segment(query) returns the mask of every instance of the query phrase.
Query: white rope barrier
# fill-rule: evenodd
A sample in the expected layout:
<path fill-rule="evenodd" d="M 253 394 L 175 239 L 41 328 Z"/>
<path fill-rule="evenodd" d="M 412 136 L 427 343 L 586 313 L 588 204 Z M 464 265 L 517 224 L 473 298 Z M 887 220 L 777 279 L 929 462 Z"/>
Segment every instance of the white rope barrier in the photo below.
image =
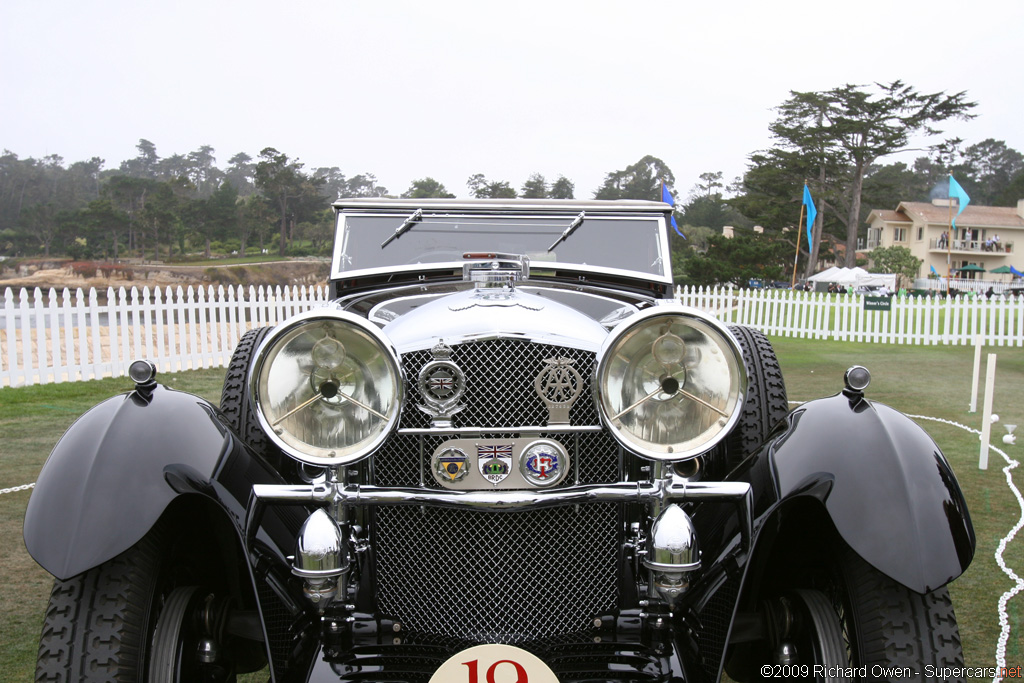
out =
<path fill-rule="evenodd" d="M 30 489 L 35 486 L 35 482 L 28 484 L 4 489 L 0 489 L 0 495 Z"/>
<path fill-rule="evenodd" d="M 1001 596 L 998 602 L 999 621 L 1001 629 L 1000 637 L 997 642 L 995 655 L 997 671 L 1001 672 L 1006 669 L 1006 649 L 1011 630 L 1009 622 L 1007 604 L 1017 594 L 1024 591 L 1024 579 L 1019 576 L 1006 564 L 1003 556 L 1007 546 L 1024 526 L 1024 497 L 1014 484 L 1011 471 L 1019 465 L 1018 461 L 1012 459 L 1000 449 L 990 445 L 990 450 L 994 451 L 1006 461 L 1007 465 L 1003 470 L 1008 486 L 1016 498 L 1022 514 L 1013 528 L 999 543 L 994 557 L 1001 570 L 1014 582 L 1015 586 Z M 908 415 L 914 419 L 923 419 L 948 424 L 972 433 L 981 435 L 981 431 L 953 421 L 928 416 Z M 997 683 L 1003 679 L 997 675 L 992 682 Z"/>

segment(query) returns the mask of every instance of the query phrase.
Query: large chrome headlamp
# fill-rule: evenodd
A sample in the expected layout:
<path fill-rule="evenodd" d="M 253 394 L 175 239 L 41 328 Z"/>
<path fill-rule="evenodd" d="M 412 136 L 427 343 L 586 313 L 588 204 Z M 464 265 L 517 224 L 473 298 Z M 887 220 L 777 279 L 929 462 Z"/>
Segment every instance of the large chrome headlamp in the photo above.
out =
<path fill-rule="evenodd" d="M 614 328 L 599 352 L 595 389 L 602 418 L 622 445 L 639 455 L 660 460 L 683 460 L 705 453 L 727 435 L 737 421 L 746 391 L 746 376 L 740 347 L 726 328 L 698 311 L 680 306 L 659 306 L 627 319 Z"/>
<path fill-rule="evenodd" d="M 345 312 L 320 309 L 306 312 L 281 324 L 269 333 L 258 351 L 249 382 L 257 416 L 265 432 L 285 452 L 301 462 L 323 466 L 349 463 L 368 455 L 388 436 L 397 423 L 402 403 L 403 382 L 397 355 L 387 338 L 374 326 L 361 318 Z"/>

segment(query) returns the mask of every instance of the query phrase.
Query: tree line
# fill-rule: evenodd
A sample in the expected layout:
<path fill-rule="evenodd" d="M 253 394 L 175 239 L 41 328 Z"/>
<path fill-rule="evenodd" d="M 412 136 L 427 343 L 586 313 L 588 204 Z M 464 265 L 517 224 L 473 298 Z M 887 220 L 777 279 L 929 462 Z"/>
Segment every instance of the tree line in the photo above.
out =
<path fill-rule="evenodd" d="M 677 191 L 675 175 L 659 157 L 648 155 L 623 169 L 608 172 L 592 198 L 661 200 L 663 183 L 674 197 L 680 232 L 672 241 L 677 280 L 690 284 L 745 283 L 748 278 L 779 279 L 792 269 L 803 184 L 810 186 L 818 208 L 812 249 L 802 245 L 799 266 L 805 275 L 815 272 L 818 259 L 840 257 L 844 265 L 854 265 L 857 239 L 865 233 L 864 219 L 871 208 L 895 208 L 899 201 L 927 201 L 946 192 L 946 176 L 952 172 L 977 205 L 1014 206 L 1024 195 L 1024 155 L 993 138 L 969 146 L 960 139 L 943 139 L 940 124 L 955 119 L 971 119 L 975 105 L 962 93 L 921 93 L 900 81 L 866 86 L 847 85 L 822 92 L 791 92 L 771 126 L 772 147 L 749 154 L 746 173 L 727 184 L 720 171 L 703 172 L 685 195 Z M 189 253 L 272 251 L 282 255 L 328 254 L 334 231 L 330 203 L 337 197 L 395 197 L 369 172 L 346 177 L 339 167 L 307 169 L 299 160 L 268 146 L 255 157 L 238 152 L 219 168 L 212 146 L 160 158 L 153 143 L 142 138 L 136 147 L 138 154 L 112 170 L 98 157 L 65 165 L 60 155 L 22 159 L 7 149 L 0 158 L 0 256 L 63 254 L 75 258 L 135 258 L 172 259 Z M 465 181 L 469 195 L 479 198 L 575 198 L 575 184 L 563 175 L 551 181 L 534 172 L 519 186 L 476 173 Z M 412 182 L 401 198 L 455 197 L 440 181 L 427 177 Z M 887 157 L 907 150 L 912 140 L 922 137 L 931 143 L 913 163 L 882 163 Z M 735 237 L 727 240 L 721 233 L 724 225 L 734 227 Z"/>

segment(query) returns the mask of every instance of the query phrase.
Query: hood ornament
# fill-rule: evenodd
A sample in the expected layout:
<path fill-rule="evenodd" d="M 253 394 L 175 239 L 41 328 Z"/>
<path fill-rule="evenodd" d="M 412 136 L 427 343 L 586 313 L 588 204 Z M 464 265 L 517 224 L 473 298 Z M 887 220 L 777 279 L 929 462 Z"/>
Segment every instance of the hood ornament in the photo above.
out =
<path fill-rule="evenodd" d="M 546 366 L 537 376 L 534 383 L 535 390 L 548 409 L 549 414 L 548 425 L 564 425 L 569 424 L 569 412 L 582 391 L 582 378 L 579 372 L 572 367 L 573 359 L 562 357 L 544 359 Z"/>
<path fill-rule="evenodd" d="M 432 360 L 425 364 L 419 372 L 417 385 L 424 402 L 417 406 L 424 412 L 431 416 L 433 426 L 439 428 L 448 428 L 452 426 L 451 417 L 465 408 L 459 402 L 466 391 L 466 380 L 464 372 L 451 360 L 452 348 L 440 340 L 431 350 Z"/>
<path fill-rule="evenodd" d="M 473 282 L 475 286 L 472 299 L 449 305 L 451 311 L 463 311 L 478 306 L 484 307 L 491 306 L 508 307 L 519 306 L 532 311 L 538 311 L 544 308 L 543 303 L 535 302 L 527 303 L 516 294 L 515 283 L 529 278 L 529 258 L 524 255 L 493 253 L 467 253 L 463 255 L 467 262 L 463 267 L 463 281 Z"/>

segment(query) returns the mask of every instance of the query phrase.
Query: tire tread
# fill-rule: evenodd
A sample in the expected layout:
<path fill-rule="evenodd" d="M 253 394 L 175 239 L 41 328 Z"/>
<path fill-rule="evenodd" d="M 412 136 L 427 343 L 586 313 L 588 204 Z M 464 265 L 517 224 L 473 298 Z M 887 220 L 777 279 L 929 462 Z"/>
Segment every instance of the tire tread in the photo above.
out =
<path fill-rule="evenodd" d="M 139 680 L 139 664 L 143 653 L 155 578 L 161 557 L 159 532 L 151 532 L 132 548 L 103 564 L 68 580 L 55 580 L 44 619 L 38 654 L 35 678 L 37 682 L 60 683 L 86 682 L 91 683 L 115 683 Z"/>
<path fill-rule="evenodd" d="M 859 625 L 859 660 L 861 665 L 908 669 L 918 675 L 894 680 L 919 681 L 934 680 L 925 675 L 925 665 L 954 668 L 964 666 L 961 641 L 952 601 L 945 586 L 922 595 L 910 590 L 877 571 L 849 549 L 843 562 L 855 620 Z"/>
<path fill-rule="evenodd" d="M 729 466 L 734 466 L 752 453 L 764 440 L 776 424 L 785 417 L 789 410 L 787 393 L 781 368 L 771 343 L 762 331 L 746 326 L 736 325 L 728 327 L 740 344 L 748 382 L 747 393 L 742 406 L 739 421 L 726 440 Z"/>
<path fill-rule="evenodd" d="M 280 463 L 280 450 L 266 435 L 252 413 L 247 387 L 249 371 L 256 351 L 272 327 L 264 327 L 247 331 L 239 341 L 234 351 L 226 372 L 220 402 L 220 408 L 234 432 L 255 452 L 265 456 L 270 461 L 276 464 Z"/>

